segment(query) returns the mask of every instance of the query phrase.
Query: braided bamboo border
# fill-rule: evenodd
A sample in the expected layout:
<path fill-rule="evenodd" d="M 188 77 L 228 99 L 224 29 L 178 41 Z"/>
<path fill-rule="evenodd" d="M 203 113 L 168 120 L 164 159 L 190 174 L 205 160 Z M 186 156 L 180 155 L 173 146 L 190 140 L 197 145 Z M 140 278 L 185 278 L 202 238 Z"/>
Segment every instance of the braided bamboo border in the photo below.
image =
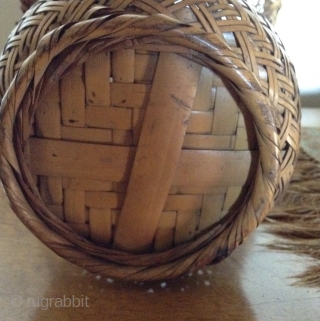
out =
<path fill-rule="evenodd" d="M 50 248 L 63 257 L 93 272 L 119 278 L 146 280 L 174 277 L 212 262 L 221 260 L 232 252 L 262 220 L 269 211 L 273 203 L 275 194 L 278 189 L 280 152 L 274 107 L 265 95 L 257 79 L 229 47 L 216 34 L 209 34 L 160 14 L 149 17 L 123 14 L 118 16 L 106 16 L 57 28 L 42 38 L 37 48 L 22 65 L 2 101 L 1 110 L 1 119 L 3 136 L 1 159 L 1 178 L 12 205 L 20 219 Z M 250 196 L 239 211 L 235 215 L 194 241 L 161 253 L 139 255 L 124 253 L 120 251 L 102 248 L 82 238 L 46 209 L 39 196 L 27 165 L 21 154 L 21 140 L 17 131 L 17 115 L 22 111 L 32 118 L 39 97 L 52 81 L 56 81 L 70 68 L 95 52 L 117 48 L 127 48 L 151 41 L 156 44 L 159 40 L 189 49 L 188 58 L 194 60 L 219 72 L 229 80 L 251 113 L 256 127 L 256 135 L 259 143 L 260 161 Z"/>

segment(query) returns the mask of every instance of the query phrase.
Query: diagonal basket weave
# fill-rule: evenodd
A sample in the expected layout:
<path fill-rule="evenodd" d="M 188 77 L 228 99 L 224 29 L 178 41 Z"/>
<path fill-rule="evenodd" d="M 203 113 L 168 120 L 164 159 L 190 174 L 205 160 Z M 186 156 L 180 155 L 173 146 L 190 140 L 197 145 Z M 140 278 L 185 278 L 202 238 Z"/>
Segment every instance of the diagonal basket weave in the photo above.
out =
<path fill-rule="evenodd" d="M 1 178 L 14 211 L 29 229 L 50 248 L 63 257 L 91 271 L 112 277 L 141 280 L 171 278 L 226 258 L 258 226 L 289 182 L 297 157 L 300 133 L 300 113 L 299 96 L 294 70 L 279 39 L 268 22 L 245 2 L 232 0 L 192 1 L 145 1 L 62 0 L 56 1 L 38 1 L 27 11 L 11 34 L 0 59 L 1 123 L 2 127 Z"/>
<path fill-rule="evenodd" d="M 274 25 L 276 21 L 278 13 L 281 8 L 282 5 L 281 0 L 260 0 L 256 1 L 253 1 L 258 12 L 260 12 Z M 32 6 L 37 0 L 20 0 L 21 2 L 21 8 L 23 12 L 24 12 Z"/>

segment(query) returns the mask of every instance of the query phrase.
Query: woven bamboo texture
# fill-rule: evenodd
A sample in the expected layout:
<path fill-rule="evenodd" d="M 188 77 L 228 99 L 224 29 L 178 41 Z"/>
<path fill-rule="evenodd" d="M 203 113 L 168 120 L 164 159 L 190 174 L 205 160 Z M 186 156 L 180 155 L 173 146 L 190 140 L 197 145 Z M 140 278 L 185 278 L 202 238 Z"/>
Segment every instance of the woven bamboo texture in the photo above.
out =
<path fill-rule="evenodd" d="M 276 21 L 278 13 L 281 8 L 282 5 L 281 0 L 259 0 L 254 4 L 257 10 L 261 13 L 274 25 Z M 37 0 L 20 0 L 21 2 L 21 8 L 23 12 L 24 12 L 32 6 Z"/>
<path fill-rule="evenodd" d="M 227 1 L 137 2 L 109 1 L 107 7 L 103 1 L 38 1 L 22 18 L 10 36 L 0 59 L 2 143 L 1 164 L 1 178 L 15 212 L 34 234 L 58 254 L 91 271 L 114 277 L 144 280 L 174 277 L 205 265 L 217 262 L 230 254 L 264 218 L 289 181 L 296 161 L 300 132 L 299 94 L 293 68 L 280 42 L 269 23 L 245 2 Z"/>

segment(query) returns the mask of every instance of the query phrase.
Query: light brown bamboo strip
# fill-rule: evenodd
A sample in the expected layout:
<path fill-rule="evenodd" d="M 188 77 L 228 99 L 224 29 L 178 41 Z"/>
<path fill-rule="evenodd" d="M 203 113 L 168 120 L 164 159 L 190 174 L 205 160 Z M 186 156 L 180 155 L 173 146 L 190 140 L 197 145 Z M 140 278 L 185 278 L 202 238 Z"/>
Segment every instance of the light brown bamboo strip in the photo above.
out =
<path fill-rule="evenodd" d="M 164 206 L 164 210 L 169 211 L 175 210 L 180 211 L 186 211 L 190 210 L 191 211 L 195 211 L 200 209 L 202 204 L 202 196 L 200 195 L 169 195 Z"/>
<path fill-rule="evenodd" d="M 36 132 L 38 137 L 43 137 L 61 139 L 61 132 L 60 128 L 61 118 L 60 99 L 59 90 L 59 84 L 57 83 L 53 85 L 50 91 L 50 95 L 48 95 L 46 100 L 41 100 L 35 114 Z"/>
<path fill-rule="evenodd" d="M 210 134 L 212 130 L 213 115 L 213 111 L 193 111 L 190 116 L 190 118 L 188 122 L 187 133 L 204 134 Z"/>
<path fill-rule="evenodd" d="M 213 150 L 232 150 L 234 149 L 235 139 L 236 139 L 236 135 L 208 135 L 190 134 L 186 134 L 183 145 L 184 148 L 189 149 Z"/>
<path fill-rule="evenodd" d="M 117 129 L 128 130 L 132 129 L 132 110 L 127 108 L 118 108 L 116 109 L 112 107 L 91 106 L 87 106 L 86 111 L 86 125 L 90 127 L 102 128 Z"/>
<path fill-rule="evenodd" d="M 62 124 L 68 126 L 81 127 L 85 127 L 85 90 L 84 85 L 82 80 L 83 74 L 82 65 L 75 70 L 71 73 L 66 75 L 65 77 L 61 79 L 61 108 Z M 75 90 L 78 94 L 73 94 Z"/>
<path fill-rule="evenodd" d="M 240 198 L 241 193 L 247 189 L 247 187 L 239 186 L 229 186 L 226 194 L 226 198 L 224 203 L 223 210 L 225 211 L 230 209 L 230 207 L 234 205 L 236 201 L 239 201 L 239 196 Z"/>
<path fill-rule="evenodd" d="M 183 244 L 184 243 L 191 240 L 194 237 L 197 218 L 197 211 L 179 211 L 177 214 L 176 228 L 174 237 L 174 241 L 175 245 Z"/>
<path fill-rule="evenodd" d="M 134 72 L 134 78 L 136 82 L 149 83 L 151 83 L 153 79 L 156 67 L 157 60 L 158 58 L 158 53 L 152 54 L 148 51 L 147 54 L 141 54 L 136 53 L 135 55 Z"/>
<path fill-rule="evenodd" d="M 68 177 L 98 179 L 114 181 L 125 181 L 129 179 L 130 163 L 130 158 L 132 162 L 135 150 L 131 148 L 121 148 L 113 146 L 82 143 L 51 140 L 34 139 L 30 139 L 30 148 L 32 156 L 31 164 L 32 168 L 32 172 L 42 175 Z"/>
<path fill-rule="evenodd" d="M 127 191 L 125 202 L 120 214 L 119 221 L 115 234 L 114 247 L 137 252 L 143 251 L 150 248 L 166 198 L 169 192 L 180 154 L 186 129 L 186 122 L 189 118 L 199 80 L 200 66 L 186 59 L 182 59 L 174 54 L 160 53 L 147 109 Z M 181 78 L 186 79 L 185 86 L 181 85 Z M 157 158 L 156 162 L 150 161 L 150 156 Z M 166 66 L 171 66 L 171 70 L 167 71 Z M 152 184 L 148 184 L 151 180 Z"/>
<path fill-rule="evenodd" d="M 218 151 L 214 152 L 210 151 L 202 151 L 198 154 L 197 151 L 186 150 L 181 152 L 181 157 L 174 180 L 174 184 L 178 185 L 215 186 L 226 186 L 231 184 L 238 185 L 243 184 L 246 180 L 250 180 L 253 178 L 257 162 L 256 157 L 257 153 L 248 151 Z M 233 164 L 237 164 L 237 167 L 232 166 Z M 220 182 L 217 184 L 214 182 Z"/>
<path fill-rule="evenodd" d="M 122 50 L 118 50 L 113 52 L 112 55 L 112 75 L 116 83 L 133 83 L 134 81 L 134 71 L 135 57 L 135 53 L 133 49 L 126 49 Z"/>
<path fill-rule="evenodd" d="M 237 102 L 235 99 L 230 93 L 228 89 L 224 87 L 218 87 L 216 94 L 216 100 L 214 112 L 214 116 L 212 130 L 212 134 L 223 135 L 234 135 L 236 131 L 236 128 L 238 120 L 238 113 L 239 115 Z M 230 121 L 226 122 L 223 120 L 227 119 Z"/>
<path fill-rule="evenodd" d="M 72 229 L 78 233 L 80 235 L 86 238 L 89 238 L 90 236 L 90 231 L 89 226 L 88 224 L 76 223 L 72 223 L 68 222 L 67 225 Z"/>
<path fill-rule="evenodd" d="M 141 131 L 146 110 L 145 108 L 134 108 L 133 111 L 133 115 L 132 119 L 133 125 L 132 123 L 133 133 L 133 146 L 137 146 L 139 141 Z"/>
<path fill-rule="evenodd" d="M 111 220 L 111 211 L 110 209 L 100 208 L 90 208 L 89 213 L 90 238 L 99 244 L 107 245 L 110 244 L 112 238 L 112 234 L 111 227 L 112 227 Z"/>
<path fill-rule="evenodd" d="M 250 149 L 249 144 L 247 133 L 247 129 L 242 127 L 238 127 L 237 129 L 237 133 L 235 143 L 235 150 L 246 150 Z"/>
<path fill-rule="evenodd" d="M 111 83 L 111 103 L 113 106 L 137 108 L 146 107 L 148 102 L 151 88 L 151 84 L 138 84 L 140 83 L 135 84 L 115 83 Z"/>
<path fill-rule="evenodd" d="M 133 131 L 125 130 L 116 130 L 116 129 L 112 131 L 112 143 L 115 145 L 132 146 L 133 144 Z"/>
<path fill-rule="evenodd" d="M 208 187 L 204 186 L 177 186 L 177 190 L 176 194 L 189 194 L 208 195 L 212 195 L 225 194 L 227 190 L 227 187 L 222 187 L 224 186 L 219 187 L 215 187 L 211 186 Z"/>
<path fill-rule="evenodd" d="M 60 129 L 61 133 L 61 137 L 63 140 L 72 141 L 96 143 L 103 143 L 108 144 L 112 143 L 113 133 L 111 129 L 89 128 L 85 127 L 81 127 L 77 128 L 66 126 L 61 126 Z"/>
<path fill-rule="evenodd" d="M 40 192 L 42 197 L 46 203 L 53 205 L 61 205 L 63 202 L 63 189 L 62 178 L 60 177 L 52 177 L 40 176 L 39 178 Z"/>
<path fill-rule="evenodd" d="M 62 181 L 62 185 L 64 189 L 82 190 L 89 191 L 112 191 L 113 189 L 113 183 L 109 181 L 98 180 L 88 179 L 82 179 L 63 177 Z"/>
<path fill-rule="evenodd" d="M 75 190 L 71 190 L 67 189 L 69 190 L 64 190 L 64 212 L 65 218 L 67 222 L 74 223 L 85 223 L 86 221 L 85 204 L 85 195 L 84 191 Z"/>
<path fill-rule="evenodd" d="M 214 102 L 215 98 L 215 90 L 211 87 L 213 87 L 213 80 L 214 76 L 213 72 L 209 69 L 205 67 L 203 67 L 201 73 L 200 79 L 199 81 L 199 85 L 195 99 L 193 110 L 202 111 L 208 111 L 213 109 Z"/>
<path fill-rule="evenodd" d="M 122 208 L 124 202 L 125 194 L 116 193 L 114 192 L 89 191 L 85 193 L 85 204 L 87 207 L 100 208 L 121 209 L 121 206 Z"/>
<path fill-rule="evenodd" d="M 174 241 L 174 235 L 176 224 L 176 218 L 177 214 L 176 211 L 165 211 L 161 214 L 157 230 L 156 231 L 154 241 L 154 250 L 158 252 L 159 251 L 164 251 L 169 249 L 173 247 Z"/>
<path fill-rule="evenodd" d="M 225 199 L 225 193 L 220 193 L 222 194 L 210 195 L 204 195 L 203 198 L 203 202 L 201 211 L 199 219 L 198 228 L 199 231 L 202 231 L 211 226 L 222 218 L 221 210 L 222 210 Z"/>
<path fill-rule="evenodd" d="M 91 105 L 95 105 L 110 106 L 111 101 L 110 94 L 110 80 L 111 74 L 110 67 L 110 52 L 95 55 L 87 60 L 85 64 L 85 81 L 86 99 L 86 103 Z"/>
<path fill-rule="evenodd" d="M 118 182 L 126 182 L 129 178 L 129 173 L 132 166 L 135 152 L 135 148 L 112 146 L 107 146 L 83 143 L 68 142 L 52 140 L 45 140 L 33 138 L 30 141 L 30 152 L 31 156 L 32 172 L 37 175 L 58 176 L 66 177 L 85 178 Z M 257 152 L 251 151 L 214 151 L 208 150 L 199 152 L 191 150 L 182 150 L 180 158 L 173 181 L 173 185 L 190 186 L 228 186 L 231 182 L 235 185 L 240 185 L 253 178 L 255 166 L 257 162 L 256 158 Z M 239 165 L 236 167 L 230 165 L 235 163 Z"/>

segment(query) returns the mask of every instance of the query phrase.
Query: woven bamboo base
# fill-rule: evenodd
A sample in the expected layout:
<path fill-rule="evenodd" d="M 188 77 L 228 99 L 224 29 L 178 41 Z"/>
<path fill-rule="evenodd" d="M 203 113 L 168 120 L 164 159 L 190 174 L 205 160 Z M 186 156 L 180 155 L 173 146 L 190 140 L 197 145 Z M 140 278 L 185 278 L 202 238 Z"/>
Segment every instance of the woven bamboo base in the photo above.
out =
<path fill-rule="evenodd" d="M 252 123 L 252 118 L 232 89 L 227 89 L 222 78 L 205 67 L 165 52 L 147 51 L 142 49 L 117 51 L 92 57 L 54 85 L 37 108 L 33 129 L 35 133 L 30 141 L 30 153 L 31 173 L 35 175 L 42 198 L 48 207 L 60 218 L 81 234 L 95 242 L 111 245 L 120 213 L 124 206 L 132 169 L 137 158 L 136 147 L 141 154 L 149 152 L 141 148 L 141 130 L 146 121 L 146 113 L 152 109 L 147 102 L 157 100 L 158 91 L 162 92 L 160 106 L 163 102 L 165 89 L 163 83 L 174 79 L 170 84 L 170 90 L 178 83 L 174 72 L 169 71 L 174 60 L 178 78 L 187 76 L 182 71 L 185 66 L 191 66 L 196 72 L 196 81 L 193 85 L 190 77 L 188 84 L 189 88 L 197 86 L 192 109 L 182 146 L 179 163 L 161 214 L 155 227 L 156 231 L 152 247 L 157 251 L 162 251 L 190 240 L 242 204 L 243 198 L 252 183 L 257 167 L 257 145 L 254 132 L 247 133 Z M 139 229 L 137 216 L 144 208 L 148 207 L 150 184 L 155 185 L 157 195 L 162 188 L 156 184 L 156 169 L 152 167 L 152 172 L 143 183 L 139 182 L 142 198 L 139 202 L 140 206 L 130 225 L 135 231 Z M 172 163 L 158 141 L 159 155 L 152 151 L 152 155 L 160 165 L 162 154 Z M 129 207 L 130 216 L 137 203 L 137 193 L 134 185 L 134 198 Z M 167 124 L 170 111 L 162 108 Z M 148 230 L 152 230 L 152 222 L 148 222 Z M 128 250 L 133 241 L 128 239 Z M 131 217 L 125 217 L 126 225 Z M 223 122 L 227 116 L 230 123 Z M 136 245 L 129 250 L 138 250 Z M 123 69 L 125 59 L 129 61 Z M 148 163 L 143 163 L 144 171 Z M 154 48 L 160 50 L 160 45 Z M 168 126 L 163 130 L 170 130 Z"/>
<path fill-rule="evenodd" d="M 152 1 L 147 4 L 109 3 L 111 10 L 94 0 L 80 3 L 72 1 L 39 1 L 20 22 L 8 43 L 2 56 L 1 79 L 3 133 L 2 180 L 16 213 L 34 233 L 60 255 L 93 271 L 122 278 L 147 279 L 173 277 L 212 262 L 217 262 L 231 253 L 263 219 L 290 179 L 298 150 L 300 117 L 298 92 L 293 69 L 268 22 L 257 16 L 247 4 L 232 1 L 223 4 L 215 0 L 211 5 L 195 3 L 186 7 L 184 2 L 159 4 Z M 22 50 L 29 41 L 30 52 Z M 71 22 L 84 21 L 65 25 L 66 19 Z"/>

